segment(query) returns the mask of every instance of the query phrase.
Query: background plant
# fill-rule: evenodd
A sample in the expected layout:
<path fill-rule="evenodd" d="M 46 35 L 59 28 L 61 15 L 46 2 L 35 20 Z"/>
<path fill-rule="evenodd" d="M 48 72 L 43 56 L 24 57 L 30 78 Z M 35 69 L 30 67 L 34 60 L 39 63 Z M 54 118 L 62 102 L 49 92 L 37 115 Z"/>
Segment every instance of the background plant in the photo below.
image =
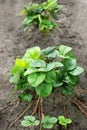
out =
<path fill-rule="evenodd" d="M 20 14 L 21 15 L 25 15 L 25 17 L 23 21 L 23 24 L 26 30 L 29 26 L 33 25 L 37 25 L 39 29 L 40 30 L 44 32 L 50 32 L 48 31 L 52 29 L 52 28 L 57 26 L 57 25 L 54 21 L 53 19 L 58 19 L 57 13 L 58 13 L 60 9 L 60 5 L 58 5 L 57 0 L 47 0 L 47 1 L 41 4 L 33 3 L 32 2 L 27 5 L 29 6 L 24 7 L 24 8 Z"/>

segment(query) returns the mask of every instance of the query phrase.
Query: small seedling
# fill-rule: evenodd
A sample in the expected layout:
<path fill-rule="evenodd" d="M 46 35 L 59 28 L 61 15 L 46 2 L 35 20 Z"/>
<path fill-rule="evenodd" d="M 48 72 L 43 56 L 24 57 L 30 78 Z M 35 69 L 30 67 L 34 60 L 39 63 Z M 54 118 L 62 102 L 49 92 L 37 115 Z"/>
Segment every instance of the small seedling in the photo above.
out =
<path fill-rule="evenodd" d="M 38 121 L 40 120 L 36 120 L 34 116 L 25 116 L 23 122 L 22 120 L 21 125 L 27 127 L 34 126 L 38 126 L 40 122 Z"/>
<path fill-rule="evenodd" d="M 57 19 L 58 15 L 57 17 L 57 13 L 58 13 L 60 9 L 60 5 L 58 5 L 57 0 L 47 0 L 47 1 L 41 4 L 33 3 L 32 2 L 27 6 L 24 8 L 20 14 L 21 15 L 25 15 L 25 17 L 23 21 L 23 24 L 26 30 L 29 26 L 33 25 L 37 25 L 40 31 L 41 30 L 43 32 L 48 32 L 53 28 L 57 26 L 58 25 L 54 22 L 53 18 L 56 19 Z"/>
<path fill-rule="evenodd" d="M 59 116 L 58 118 L 59 122 L 60 125 L 64 126 L 65 130 L 67 127 L 67 125 L 72 123 L 72 122 L 71 118 L 67 118 L 63 116 Z"/>
<path fill-rule="evenodd" d="M 43 128 L 47 128 L 48 129 L 53 128 L 54 124 L 57 122 L 57 118 L 56 117 L 44 116 L 44 118 L 42 120 Z"/>

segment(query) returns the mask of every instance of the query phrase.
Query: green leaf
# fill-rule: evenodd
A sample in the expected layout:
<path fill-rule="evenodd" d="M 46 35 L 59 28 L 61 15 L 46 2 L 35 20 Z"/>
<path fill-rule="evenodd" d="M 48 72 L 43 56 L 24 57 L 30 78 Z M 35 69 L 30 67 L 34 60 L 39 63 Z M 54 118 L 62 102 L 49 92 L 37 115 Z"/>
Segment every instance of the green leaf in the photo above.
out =
<path fill-rule="evenodd" d="M 67 84 L 64 84 L 61 88 L 62 93 L 67 96 L 67 95 L 71 95 L 73 93 L 74 87 Z"/>
<path fill-rule="evenodd" d="M 38 72 L 38 69 L 34 68 L 30 68 L 28 69 L 24 72 L 24 76 L 37 72 Z"/>
<path fill-rule="evenodd" d="M 24 68 L 26 65 L 25 61 L 21 60 L 23 59 L 18 59 L 18 57 L 15 62 L 15 65 L 21 68 Z"/>
<path fill-rule="evenodd" d="M 41 123 L 39 122 L 41 121 L 38 120 L 34 121 L 33 125 L 36 126 L 37 126 Z"/>
<path fill-rule="evenodd" d="M 43 82 L 43 83 L 36 87 L 36 91 L 39 96 L 42 97 L 46 97 L 50 95 L 52 91 L 52 85 L 48 83 Z"/>
<path fill-rule="evenodd" d="M 47 55 L 48 58 L 55 58 L 59 56 L 59 51 L 57 50 L 52 51 L 50 54 Z"/>
<path fill-rule="evenodd" d="M 75 69 L 69 72 L 71 75 L 75 76 L 79 75 L 84 72 L 84 69 L 81 67 L 77 66 Z"/>
<path fill-rule="evenodd" d="M 26 15 L 27 12 L 25 8 L 17 15 L 19 16 Z"/>
<path fill-rule="evenodd" d="M 60 80 L 55 80 L 54 84 L 53 82 L 53 87 L 56 87 L 54 88 L 59 87 L 63 85 L 63 82 Z"/>
<path fill-rule="evenodd" d="M 24 119 L 29 121 L 34 122 L 35 121 L 35 117 L 33 116 L 24 116 Z"/>
<path fill-rule="evenodd" d="M 35 60 L 39 58 L 40 56 L 41 51 L 39 47 L 31 47 L 33 48 L 28 49 L 25 54 L 23 58 L 28 58 L 35 59 Z"/>
<path fill-rule="evenodd" d="M 72 120 L 70 118 L 66 118 L 66 120 L 67 124 L 71 124 L 72 122 Z"/>
<path fill-rule="evenodd" d="M 76 68 L 76 60 L 71 58 L 69 59 L 64 59 L 62 62 L 64 66 L 64 69 L 69 70 L 74 70 L 72 69 Z"/>
<path fill-rule="evenodd" d="M 30 63 L 31 67 L 46 67 L 46 62 L 42 60 L 34 60 L 31 64 Z"/>
<path fill-rule="evenodd" d="M 29 84 L 26 79 L 20 79 L 17 83 L 14 89 L 15 90 L 23 90 L 23 91 L 27 89 L 28 87 L 29 89 Z"/>
<path fill-rule="evenodd" d="M 32 100 L 33 96 L 30 94 L 20 93 L 22 94 L 18 94 L 20 95 L 18 96 L 20 100 L 21 101 L 30 102 Z"/>
<path fill-rule="evenodd" d="M 26 120 L 23 120 L 21 123 L 22 126 L 28 127 L 32 125 L 33 124 Z"/>
<path fill-rule="evenodd" d="M 19 81 L 20 77 L 20 73 L 18 72 L 15 74 L 13 74 L 15 75 L 10 78 L 10 83 L 17 83 Z"/>
<path fill-rule="evenodd" d="M 58 47 L 60 54 L 65 56 L 68 52 L 72 50 L 72 48 L 64 45 L 61 45 Z"/>
<path fill-rule="evenodd" d="M 17 72 L 21 70 L 22 69 L 18 66 L 14 65 L 12 68 L 11 72 L 13 75 L 17 73 Z"/>
<path fill-rule="evenodd" d="M 59 123 L 60 124 L 64 126 L 65 126 L 66 129 L 67 125 L 67 124 L 71 124 L 72 122 L 73 121 L 69 118 L 65 118 L 64 116 L 60 116 L 58 117 Z"/>
<path fill-rule="evenodd" d="M 49 120 L 49 122 L 53 124 L 57 122 L 57 118 L 55 117 L 51 117 Z"/>
<path fill-rule="evenodd" d="M 15 64 L 12 68 L 12 71 L 11 71 L 13 75 L 17 73 L 17 72 L 22 70 L 27 67 L 25 66 L 27 65 L 25 61 L 21 59 L 19 59 L 17 58 L 15 62 Z"/>
<path fill-rule="evenodd" d="M 33 21 L 33 17 L 29 16 L 25 17 L 25 19 L 23 20 L 23 24 L 26 25 L 31 25 L 32 21 Z"/>
<path fill-rule="evenodd" d="M 58 119 L 60 121 L 65 122 L 65 117 L 63 116 L 59 116 Z"/>
<path fill-rule="evenodd" d="M 54 49 L 55 51 L 55 47 L 53 46 L 49 46 L 51 47 L 47 47 L 47 48 L 42 50 L 41 53 L 42 54 L 46 55 L 50 54 Z"/>
<path fill-rule="evenodd" d="M 48 83 L 53 83 L 56 79 L 56 75 L 57 77 L 55 70 L 52 70 L 48 72 L 47 71 L 45 81 Z"/>
<path fill-rule="evenodd" d="M 53 128 L 53 124 L 48 123 L 50 124 L 46 123 L 48 124 L 43 124 L 43 128 L 45 128 L 49 129 Z"/>
<path fill-rule="evenodd" d="M 33 73 L 29 75 L 28 76 L 28 81 L 31 86 L 35 87 L 42 83 L 45 79 L 46 75 L 43 73 Z"/>
<path fill-rule="evenodd" d="M 68 52 L 66 55 L 66 57 L 74 59 L 76 59 L 76 57 L 72 52 Z"/>
<path fill-rule="evenodd" d="M 64 82 L 70 85 L 74 85 L 79 81 L 79 77 L 77 76 L 67 75 L 63 80 Z"/>
<path fill-rule="evenodd" d="M 50 115 L 47 115 L 42 118 L 42 123 L 48 123 L 50 118 Z"/>
<path fill-rule="evenodd" d="M 49 71 L 55 68 L 62 67 L 63 67 L 63 64 L 59 62 L 52 62 L 48 64 L 47 67 L 47 68 Z"/>

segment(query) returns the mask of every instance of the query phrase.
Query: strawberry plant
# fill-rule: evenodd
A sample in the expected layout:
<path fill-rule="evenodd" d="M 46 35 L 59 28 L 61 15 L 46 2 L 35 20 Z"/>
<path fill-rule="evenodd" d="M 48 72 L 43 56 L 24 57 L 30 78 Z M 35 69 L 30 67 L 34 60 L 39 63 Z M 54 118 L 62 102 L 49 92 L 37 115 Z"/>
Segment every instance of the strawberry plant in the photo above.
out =
<path fill-rule="evenodd" d="M 72 123 L 72 120 L 69 118 L 65 118 L 64 116 L 60 116 L 58 117 L 59 123 L 60 125 L 64 126 L 65 130 L 67 127 L 67 125 Z"/>
<path fill-rule="evenodd" d="M 47 47 L 47 48 L 42 50 L 38 47 L 34 47 L 27 49 L 23 57 L 21 58 L 17 58 L 15 62 L 15 65 L 12 67 L 11 74 L 10 82 L 15 84 L 14 90 L 17 91 L 19 91 L 19 95 L 18 96 L 21 102 L 22 101 L 31 102 L 34 98 L 36 101 L 35 97 L 38 97 L 37 103 L 34 112 L 35 114 L 35 112 L 39 103 L 40 105 L 40 117 L 42 120 L 43 126 L 45 129 L 47 126 L 51 128 L 56 121 L 54 123 L 50 121 L 55 118 L 53 118 L 46 116 L 42 119 L 43 111 L 42 110 L 42 98 L 45 98 L 55 91 L 55 89 L 59 89 L 63 95 L 70 95 L 73 93 L 75 85 L 76 85 L 79 80 L 79 76 L 84 70 L 83 68 L 78 66 L 77 64 L 77 60 L 74 54 L 71 52 L 72 48 L 64 45 L 61 45 L 57 46 L 53 46 Z M 36 125 L 35 121 L 34 119 L 33 125 Z M 23 121 L 22 124 L 24 124 Z M 31 124 L 30 122 L 29 125 Z"/>
<path fill-rule="evenodd" d="M 41 30 L 43 32 L 48 32 L 53 28 L 57 26 L 57 25 L 54 21 L 53 19 L 57 19 L 57 13 L 58 13 L 60 9 L 60 5 L 57 4 L 57 0 L 47 0 L 47 1 L 41 4 L 33 3 L 32 2 L 27 5 L 29 6 L 23 7 L 25 8 L 21 11 L 20 15 L 25 15 L 25 17 L 23 21 L 23 23 L 25 30 L 30 26 L 33 25 L 37 25 L 40 31 Z"/>
<path fill-rule="evenodd" d="M 25 116 L 23 122 L 22 120 L 21 125 L 27 127 L 31 126 L 35 126 L 39 125 L 40 121 L 39 123 L 39 120 L 36 120 L 34 116 Z"/>
<path fill-rule="evenodd" d="M 44 116 L 44 118 L 42 120 L 43 128 L 47 128 L 48 129 L 53 128 L 53 125 L 57 122 L 57 118 L 56 117 Z"/>

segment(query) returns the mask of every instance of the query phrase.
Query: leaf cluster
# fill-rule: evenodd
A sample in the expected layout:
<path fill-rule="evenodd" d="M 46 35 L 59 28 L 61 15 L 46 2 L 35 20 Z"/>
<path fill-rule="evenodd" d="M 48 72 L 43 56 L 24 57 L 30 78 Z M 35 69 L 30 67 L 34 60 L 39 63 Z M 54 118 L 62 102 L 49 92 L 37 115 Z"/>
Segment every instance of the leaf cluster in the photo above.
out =
<path fill-rule="evenodd" d="M 49 129 L 53 128 L 54 124 L 58 123 L 57 122 L 65 128 L 67 128 L 67 125 L 72 123 L 72 122 L 71 118 L 67 118 L 61 115 L 62 116 L 58 116 L 58 118 L 54 117 L 49 116 L 51 115 L 47 115 L 43 117 L 41 123 L 42 123 L 42 127 L 45 128 Z M 40 121 L 35 119 L 35 117 L 33 116 L 25 116 L 23 122 L 22 120 L 21 125 L 27 127 L 32 126 L 36 126 L 40 124 Z"/>
<path fill-rule="evenodd" d="M 69 95 L 73 93 L 74 88 L 76 84 L 79 80 L 79 76 L 84 70 L 83 68 L 78 66 L 76 58 L 72 52 L 71 53 L 72 48 L 64 45 L 60 45 L 58 46 L 53 47 L 55 46 L 46 47 L 48 48 L 42 50 L 38 47 L 35 47 L 29 48 L 21 59 L 17 58 L 15 62 L 15 65 L 12 67 L 11 74 L 10 82 L 14 83 L 16 86 L 15 85 L 15 90 L 20 90 L 21 93 L 19 95 L 20 100 L 23 101 L 31 101 L 34 96 L 35 93 L 41 97 L 45 97 L 44 98 L 50 95 L 55 89 L 59 88 L 64 95 Z"/>
<path fill-rule="evenodd" d="M 25 15 L 25 17 L 23 21 L 23 24 L 26 30 L 29 26 L 33 25 L 37 25 L 39 29 L 40 30 L 44 32 L 47 32 L 52 29 L 52 28 L 57 26 L 57 25 L 52 19 L 52 18 L 57 19 L 57 13 L 58 13 L 60 9 L 60 5 L 58 5 L 57 0 L 47 0 L 47 1 L 41 4 L 35 3 L 29 3 L 29 5 L 24 8 L 21 12 L 20 15 Z"/>

